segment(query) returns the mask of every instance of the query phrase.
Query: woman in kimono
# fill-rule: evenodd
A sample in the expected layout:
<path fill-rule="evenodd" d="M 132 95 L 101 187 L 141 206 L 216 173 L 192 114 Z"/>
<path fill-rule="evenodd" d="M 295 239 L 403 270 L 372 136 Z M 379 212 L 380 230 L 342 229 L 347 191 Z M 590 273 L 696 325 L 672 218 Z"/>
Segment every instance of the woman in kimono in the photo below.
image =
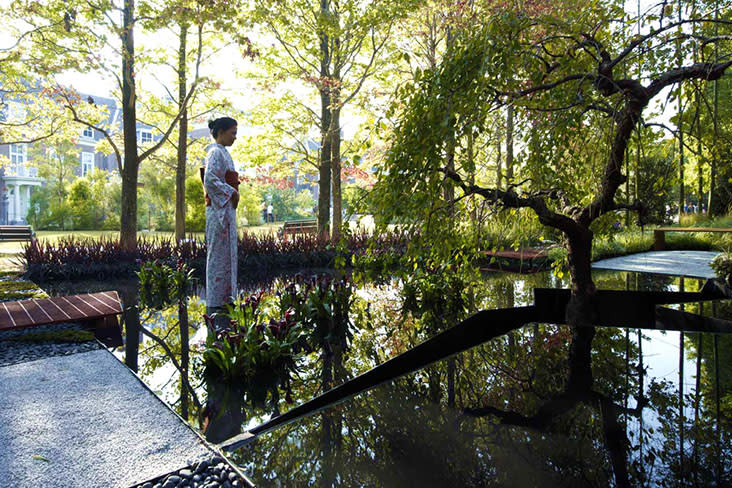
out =
<path fill-rule="evenodd" d="M 226 305 L 231 304 L 237 292 L 237 246 L 236 209 L 239 200 L 238 179 L 232 158 L 226 148 L 235 142 L 237 131 L 237 122 L 227 116 L 210 121 L 208 125 L 215 142 L 208 147 L 204 177 L 204 186 L 206 198 L 206 233 L 207 250 L 206 273 L 206 309 L 208 315 L 218 314 L 215 318 L 216 328 L 220 327 L 228 322 L 228 318 L 223 314 L 226 310 Z"/>

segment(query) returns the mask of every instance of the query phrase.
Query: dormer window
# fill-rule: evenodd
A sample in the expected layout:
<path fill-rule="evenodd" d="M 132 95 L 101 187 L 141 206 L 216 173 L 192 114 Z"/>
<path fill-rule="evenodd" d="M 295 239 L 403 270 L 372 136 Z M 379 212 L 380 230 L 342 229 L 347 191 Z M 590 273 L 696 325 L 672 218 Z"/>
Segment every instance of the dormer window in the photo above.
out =
<path fill-rule="evenodd" d="M 94 137 L 94 129 L 93 129 L 89 127 L 85 127 L 83 130 L 82 135 L 83 138 L 89 139 L 93 139 Z"/>

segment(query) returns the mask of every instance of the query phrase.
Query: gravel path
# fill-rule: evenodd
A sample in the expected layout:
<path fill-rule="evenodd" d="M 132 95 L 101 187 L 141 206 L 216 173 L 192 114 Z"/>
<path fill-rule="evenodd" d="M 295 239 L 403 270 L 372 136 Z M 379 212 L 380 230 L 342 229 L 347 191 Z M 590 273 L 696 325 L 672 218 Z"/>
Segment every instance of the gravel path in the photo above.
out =
<path fill-rule="evenodd" d="M 101 350 L 47 358 L 0 367 L 0 485 L 16 488 L 57 487 L 129 487 L 193 465 L 212 456 L 212 451 L 123 365 L 107 351 Z"/>

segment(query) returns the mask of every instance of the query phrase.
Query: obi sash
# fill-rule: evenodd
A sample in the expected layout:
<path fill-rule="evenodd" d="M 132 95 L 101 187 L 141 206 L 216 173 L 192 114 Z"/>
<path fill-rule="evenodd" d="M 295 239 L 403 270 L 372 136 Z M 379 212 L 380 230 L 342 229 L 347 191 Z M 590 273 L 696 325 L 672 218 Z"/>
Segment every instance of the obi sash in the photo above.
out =
<path fill-rule="evenodd" d="M 228 170 L 225 174 L 225 182 L 237 191 L 240 184 L 238 172 Z M 200 175 L 202 183 L 204 183 L 205 170 L 205 166 L 200 166 Z M 204 186 L 204 197 L 206 206 L 210 206 L 211 202 L 210 198 L 206 193 Z"/>

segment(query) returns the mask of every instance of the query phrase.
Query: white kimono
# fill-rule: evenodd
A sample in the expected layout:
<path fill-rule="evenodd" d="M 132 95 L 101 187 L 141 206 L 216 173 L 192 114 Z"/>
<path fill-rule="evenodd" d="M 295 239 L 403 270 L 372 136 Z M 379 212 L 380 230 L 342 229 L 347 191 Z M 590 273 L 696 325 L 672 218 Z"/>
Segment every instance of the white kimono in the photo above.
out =
<path fill-rule="evenodd" d="M 206 165 L 204 180 L 204 188 L 212 204 L 206 208 L 206 236 L 207 250 L 206 273 L 206 304 L 207 308 L 219 307 L 232 302 L 237 293 L 237 234 L 235 209 L 231 201 L 232 195 L 237 191 L 225 182 L 226 171 L 235 171 L 234 163 L 226 148 L 219 144 L 212 144 L 207 149 Z"/>

